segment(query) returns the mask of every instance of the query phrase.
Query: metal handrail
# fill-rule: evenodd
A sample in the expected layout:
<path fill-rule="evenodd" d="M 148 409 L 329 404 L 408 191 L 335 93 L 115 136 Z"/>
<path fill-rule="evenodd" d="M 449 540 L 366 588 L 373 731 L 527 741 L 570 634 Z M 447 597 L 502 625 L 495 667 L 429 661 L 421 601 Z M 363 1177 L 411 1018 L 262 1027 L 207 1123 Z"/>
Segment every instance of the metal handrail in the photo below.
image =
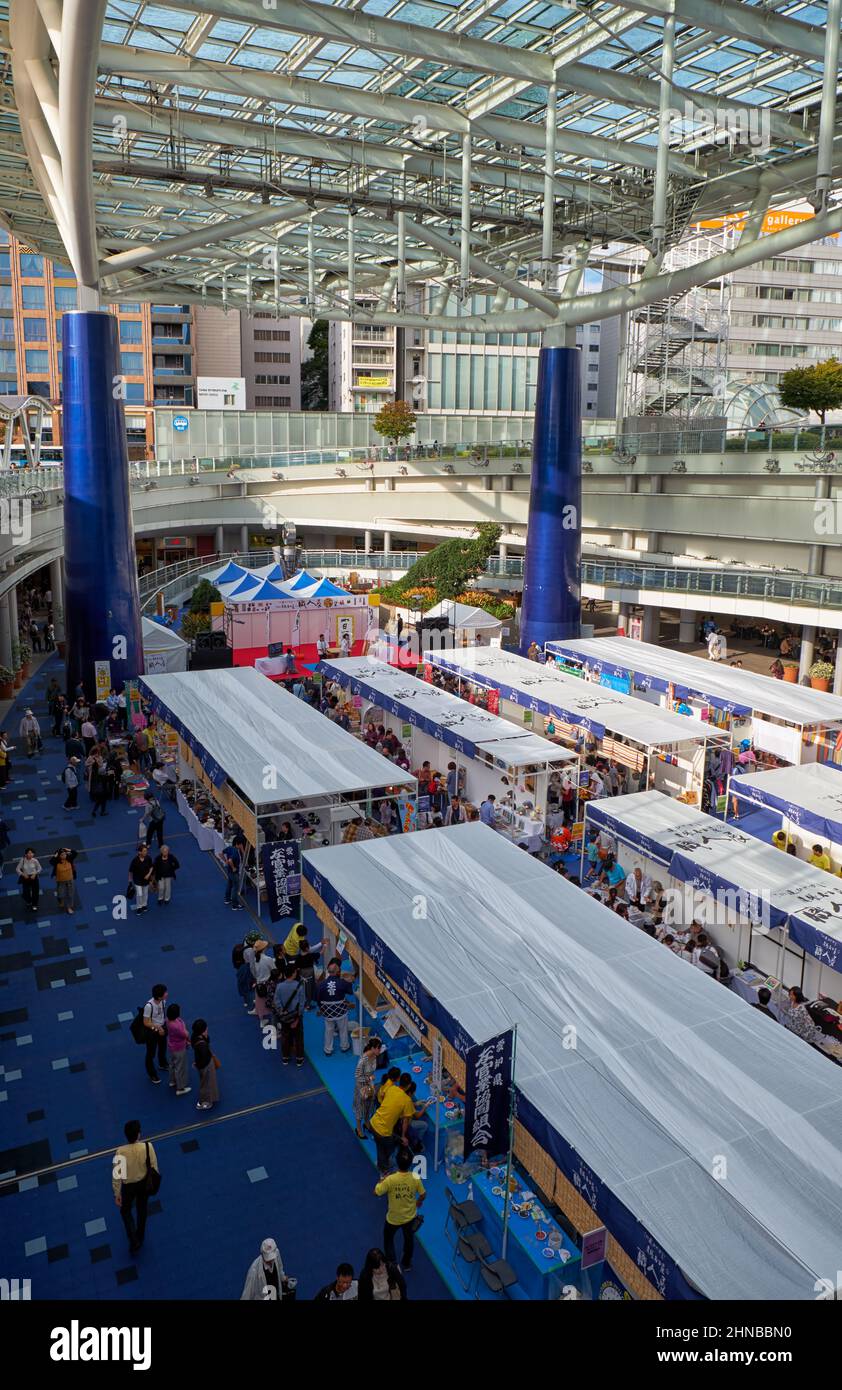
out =
<path fill-rule="evenodd" d="M 582 584 L 639 589 L 707 597 L 739 597 L 842 610 L 842 580 L 775 573 L 764 574 L 750 569 L 658 565 L 640 561 L 631 562 L 584 559 L 582 565 Z M 302 567 L 312 570 L 339 568 L 343 570 L 407 571 L 425 552 L 367 552 L 356 550 L 303 550 L 297 557 Z M 162 568 L 140 580 L 142 604 L 147 607 L 158 592 L 187 577 L 197 577 L 232 560 L 247 567 L 269 562 L 266 550 L 243 552 L 237 551 L 179 562 Z M 488 577 L 523 578 L 523 556 L 491 559 L 485 572 Z"/>

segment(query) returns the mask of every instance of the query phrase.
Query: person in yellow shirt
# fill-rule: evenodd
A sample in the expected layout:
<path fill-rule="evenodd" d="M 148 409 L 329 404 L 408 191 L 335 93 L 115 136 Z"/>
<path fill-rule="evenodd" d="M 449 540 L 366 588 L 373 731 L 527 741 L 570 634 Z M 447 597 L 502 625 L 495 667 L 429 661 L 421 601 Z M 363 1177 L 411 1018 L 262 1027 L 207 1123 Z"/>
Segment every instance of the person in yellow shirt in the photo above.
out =
<path fill-rule="evenodd" d="M 306 927 L 300 923 L 296 923 L 292 928 L 284 942 L 283 949 L 286 956 L 292 958 L 296 957 L 299 953 L 301 940 L 306 939 L 307 931 Z"/>
<path fill-rule="evenodd" d="M 831 871 L 832 867 L 830 856 L 819 843 L 812 846 L 812 853 L 808 861 L 809 864 L 827 871 Z"/>
<path fill-rule="evenodd" d="M 786 851 L 787 847 L 787 833 L 782 829 L 775 832 L 772 837 L 772 844 L 781 851 Z"/>
<path fill-rule="evenodd" d="M 377 1151 L 377 1165 L 381 1177 L 385 1177 L 389 1171 L 392 1154 L 396 1140 L 395 1130 L 397 1125 L 401 1125 L 400 1141 L 403 1147 L 408 1149 L 408 1125 L 415 1115 L 415 1105 L 405 1089 L 413 1083 L 409 1073 L 402 1073 L 397 1082 L 388 1086 L 378 1107 L 371 1119 L 370 1126 L 374 1134 Z"/>
<path fill-rule="evenodd" d="M 411 1171 L 412 1157 L 408 1148 L 402 1148 L 397 1155 L 397 1171 L 381 1178 L 374 1190 L 377 1196 L 387 1195 L 388 1203 L 384 1226 L 384 1252 L 388 1262 L 396 1263 L 395 1239 L 398 1230 L 402 1231 L 403 1241 L 402 1256 L 400 1268 L 404 1274 L 411 1270 L 415 1231 L 420 1222 L 418 1210 L 427 1195 L 420 1178 Z"/>
<path fill-rule="evenodd" d="M 132 1119 L 124 1125 L 124 1134 L 127 1142 L 115 1150 L 112 1167 L 112 1186 L 115 1202 L 120 1211 L 129 1242 L 130 1253 L 135 1254 L 143 1246 L 149 1195 L 148 1170 L 158 1171 L 157 1157 L 153 1145 L 142 1140 L 140 1122 Z M 136 1211 L 136 1222 L 132 1212 L 133 1206 Z"/>
<path fill-rule="evenodd" d="M 381 1085 L 378 1088 L 376 1097 L 378 1107 L 382 1102 L 385 1094 L 389 1087 L 398 1083 L 401 1075 L 399 1067 L 392 1067 L 386 1074 Z"/>

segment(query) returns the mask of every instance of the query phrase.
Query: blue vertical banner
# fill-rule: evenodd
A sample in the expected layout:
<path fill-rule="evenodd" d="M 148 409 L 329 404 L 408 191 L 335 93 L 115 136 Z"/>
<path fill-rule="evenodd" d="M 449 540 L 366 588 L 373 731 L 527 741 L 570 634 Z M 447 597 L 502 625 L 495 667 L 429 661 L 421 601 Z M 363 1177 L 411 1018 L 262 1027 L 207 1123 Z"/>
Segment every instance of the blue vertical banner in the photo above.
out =
<path fill-rule="evenodd" d="M 62 337 L 64 496 L 64 540 L 66 579 L 65 608 L 67 690 L 71 696 L 80 682 L 89 698 L 94 694 L 96 663 L 109 661 L 114 688 L 143 673 L 143 650 L 120 366 L 117 317 L 105 311 L 70 311 L 62 316 Z"/>
<path fill-rule="evenodd" d="M 527 538 L 525 551 L 523 597 L 520 627 L 520 651 L 525 654 L 534 640 L 542 650 L 546 641 L 578 638 L 580 629 L 581 521 L 581 382 L 580 349 L 565 347 L 542 347 L 539 358 Z"/>
<path fill-rule="evenodd" d="M 466 1067 L 464 1145 L 465 1157 L 478 1150 L 490 1158 L 506 1153 L 509 1147 L 513 1046 L 513 1029 L 469 1049 L 465 1058 Z"/>
<path fill-rule="evenodd" d="M 266 887 L 270 918 L 273 923 L 289 916 L 297 914 L 298 908 L 297 900 L 301 890 L 301 864 L 299 843 L 295 841 L 279 841 L 275 842 L 265 842 L 261 848 L 261 864 Z"/>

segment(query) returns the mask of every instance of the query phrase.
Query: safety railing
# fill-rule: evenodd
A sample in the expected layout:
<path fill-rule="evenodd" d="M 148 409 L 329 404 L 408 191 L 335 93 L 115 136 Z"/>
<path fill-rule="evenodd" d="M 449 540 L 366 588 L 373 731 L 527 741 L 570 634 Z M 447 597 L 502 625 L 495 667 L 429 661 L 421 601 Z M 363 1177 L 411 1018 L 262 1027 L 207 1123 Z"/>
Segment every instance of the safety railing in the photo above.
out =
<path fill-rule="evenodd" d="M 842 580 L 810 578 L 796 575 L 764 574 L 754 571 L 657 565 L 644 562 L 612 562 L 586 558 L 582 564 L 582 584 L 611 588 L 626 588 L 705 598 L 716 596 L 753 599 L 842 611 Z M 183 581 L 214 571 L 231 560 L 248 568 L 271 563 L 271 553 L 263 549 L 247 552 L 235 551 L 213 556 L 197 557 L 157 569 L 139 580 L 143 608 L 149 608 L 158 592 L 181 592 L 186 586 Z M 315 573 L 323 570 L 405 572 L 421 558 L 424 552 L 368 552 L 357 550 L 305 550 L 297 552 L 296 564 Z M 485 573 L 488 578 L 522 580 L 524 563 L 523 556 L 503 557 L 491 557 Z"/>

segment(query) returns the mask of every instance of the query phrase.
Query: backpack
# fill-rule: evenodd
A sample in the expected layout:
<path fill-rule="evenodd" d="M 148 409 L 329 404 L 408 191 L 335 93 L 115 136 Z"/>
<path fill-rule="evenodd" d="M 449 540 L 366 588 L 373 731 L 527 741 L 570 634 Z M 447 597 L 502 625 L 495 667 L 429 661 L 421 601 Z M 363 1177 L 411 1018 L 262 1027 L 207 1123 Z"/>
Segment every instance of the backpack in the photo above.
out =
<path fill-rule="evenodd" d="M 145 1005 L 140 1005 L 138 1010 L 129 1027 L 129 1030 L 135 1042 L 139 1045 L 145 1045 L 148 1031 L 145 1026 L 144 1019 L 144 1011 Z"/>
<path fill-rule="evenodd" d="M 165 818 L 165 812 L 158 801 L 154 801 L 148 814 L 151 822 L 155 823 L 162 822 Z"/>

